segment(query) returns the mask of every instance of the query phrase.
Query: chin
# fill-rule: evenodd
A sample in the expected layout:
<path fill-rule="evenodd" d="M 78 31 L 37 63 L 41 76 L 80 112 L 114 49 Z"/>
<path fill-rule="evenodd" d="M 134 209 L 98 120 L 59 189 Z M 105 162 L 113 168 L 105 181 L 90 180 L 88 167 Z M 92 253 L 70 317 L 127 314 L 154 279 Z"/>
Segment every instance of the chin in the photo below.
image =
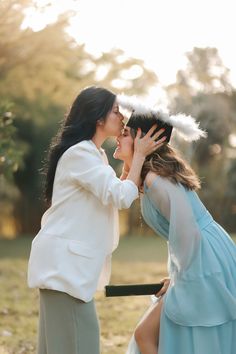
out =
<path fill-rule="evenodd" d="M 116 150 L 113 155 L 114 160 L 115 159 L 118 159 L 123 161 L 122 155 L 118 152 Z"/>

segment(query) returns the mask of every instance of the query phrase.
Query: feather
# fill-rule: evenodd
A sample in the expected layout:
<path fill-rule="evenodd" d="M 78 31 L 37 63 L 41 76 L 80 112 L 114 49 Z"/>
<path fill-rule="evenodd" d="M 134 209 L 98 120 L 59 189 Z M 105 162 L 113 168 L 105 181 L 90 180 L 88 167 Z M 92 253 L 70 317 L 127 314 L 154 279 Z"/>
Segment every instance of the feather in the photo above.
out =
<path fill-rule="evenodd" d="M 207 132 L 201 129 L 198 122 L 192 116 L 183 114 L 184 113 L 179 113 L 175 115 L 170 115 L 168 111 L 158 110 L 141 103 L 139 99 L 135 96 L 128 96 L 123 94 L 117 96 L 117 102 L 120 106 L 133 112 L 134 115 L 141 115 L 149 117 L 150 116 L 155 115 L 164 122 L 169 124 L 175 128 L 178 133 L 184 140 L 189 141 L 195 141 L 203 137 L 207 137 Z"/>
<path fill-rule="evenodd" d="M 136 96 L 129 96 L 122 94 L 121 95 L 117 95 L 117 103 L 122 107 L 136 113 L 137 112 L 141 115 L 149 115 L 151 114 L 150 107 L 149 107 L 142 103 L 140 101 Z"/>
<path fill-rule="evenodd" d="M 189 141 L 194 141 L 198 140 L 202 137 L 206 138 L 208 133 L 200 128 L 199 127 L 199 122 L 196 122 L 196 121 L 192 116 L 183 114 L 184 113 L 180 113 L 176 115 L 171 115 L 169 118 L 169 122 L 178 132 L 178 133 L 184 140 Z"/>

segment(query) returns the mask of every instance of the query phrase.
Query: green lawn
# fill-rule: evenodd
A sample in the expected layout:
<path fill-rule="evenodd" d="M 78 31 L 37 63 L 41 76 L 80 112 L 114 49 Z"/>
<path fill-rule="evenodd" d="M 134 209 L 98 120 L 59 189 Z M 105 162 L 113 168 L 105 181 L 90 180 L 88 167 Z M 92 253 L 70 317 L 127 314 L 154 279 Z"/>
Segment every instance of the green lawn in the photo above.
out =
<path fill-rule="evenodd" d="M 26 283 L 26 273 L 28 256 L 30 248 L 30 238 L 19 238 L 13 241 L 0 240 L 0 287 L 1 291 L 0 302 L 0 354 L 18 354 L 35 353 L 35 347 L 38 312 L 38 296 L 37 291 L 28 289 Z M 133 237 L 122 238 L 118 249 L 115 252 L 113 258 L 113 266 L 111 283 L 115 284 L 134 283 L 156 282 L 166 275 L 166 258 L 167 254 L 165 242 L 157 237 Z M 136 323 L 150 302 L 149 296 L 117 298 L 105 298 L 103 293 L 98 293 L 96 297 L 98 313 L 100 318 L 101 330 L 102 353 L 117 354 L 124 354 L 127 346 L 128 342 Z M 235 234 L 233 239 L 236 241 Z"/>
<path fill-rule="evenodd" d="M 19 238 L 13 241 L 0 240 L 0 286 L 1 290 L 0 303 L 0 354 L 16 354 L 35 353 L 35 348 L 38 312 L 38 296 L 37 291 L 28 289 L 26 283 L 26 273 L 28 256 L 30 248 L 30 238 Z M 165 242 L 156 237 L 128 237 L 121 240 L 119 248 L 115 251 L 113 259 L 113 269 L 111 283 L 115 284 L 132 283 L 156 282 L 166 274 L 166 247 Z M 101 335 L 102 353 L 117 354 L 124 353 L 129 339 L 136 323 L 150 302 L 150 297 L 105 298 L 103 293 L 97 293 L 96 298 L 101 327 Z"/>

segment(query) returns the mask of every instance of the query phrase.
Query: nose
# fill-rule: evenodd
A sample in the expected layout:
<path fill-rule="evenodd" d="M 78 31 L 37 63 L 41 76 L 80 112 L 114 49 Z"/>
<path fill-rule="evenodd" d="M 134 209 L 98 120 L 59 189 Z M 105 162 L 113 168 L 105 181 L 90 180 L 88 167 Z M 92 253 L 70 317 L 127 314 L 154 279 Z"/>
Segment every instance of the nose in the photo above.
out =
<path fill-rule="evenodd" d="M 123 121 L 124 119 L 123 113 L 122 115 L 119 111 L 120 120 Z"/>

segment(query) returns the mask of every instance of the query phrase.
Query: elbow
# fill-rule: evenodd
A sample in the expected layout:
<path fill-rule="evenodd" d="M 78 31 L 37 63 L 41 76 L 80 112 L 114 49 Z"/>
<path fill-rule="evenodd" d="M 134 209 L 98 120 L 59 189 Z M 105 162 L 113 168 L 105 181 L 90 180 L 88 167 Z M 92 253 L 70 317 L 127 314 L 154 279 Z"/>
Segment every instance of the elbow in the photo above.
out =
<path fill-rule="evenodd" d="M 130 207 L 131 205 L 134 200 L 134 197 L 133 199 L 129 198 L 128 199 L 126 195 L 126 197 L 122 198 L 115 196 L 110 196 L 110 198 L 105 198 L 104 196 L 101 200 L 102 204 L 105 206 L 113 205 L 115 207 L 120 210 L 125 209 L 131 208 Z"/>
<path fill-rule="evenodd" d="M 120 210 L 125 209 L 129 209 L 132 204 L 134 200 L 135 199 L 129 200 L 131 199 L 126 199 L 120 200 L 122 199 L 117 200 L 111 199 L 102 199 L 101 203 L 105 206 L 113 205 L 115 207 Z"/>
<path fill-rule="evenodd" d="M 103 196 L 102 201 L 103 199 L 103 204 L 112 204 L 117 208 L 120 210 L 130 208 L 134 200 L 138 198 L 138 188 L 129 182 L 124 181 L 119 183 L 119 185 L 114 186 L 104 193 Z"/>
<path fill-rule="evenodd" d="M 137 186 L 132 182 L 127 180 L 122 183 L 124 183 L 123 186 L 124 187 L 122 193 L 122 198 L 120 198 L 120 208 L 118 209 L 126 209 L 130 208 L 134 200 L 138 198 L 139 195 Z"/>
<path fill-rule="evenodd" d="M 135 199 L 129 199 L 131 198 L 127 199 L 129 198 L 124 198 L 122 201 L 121 199 L 118 207 L 119 210 L 126 209 L 130 208 L 134 200 Z"/>

